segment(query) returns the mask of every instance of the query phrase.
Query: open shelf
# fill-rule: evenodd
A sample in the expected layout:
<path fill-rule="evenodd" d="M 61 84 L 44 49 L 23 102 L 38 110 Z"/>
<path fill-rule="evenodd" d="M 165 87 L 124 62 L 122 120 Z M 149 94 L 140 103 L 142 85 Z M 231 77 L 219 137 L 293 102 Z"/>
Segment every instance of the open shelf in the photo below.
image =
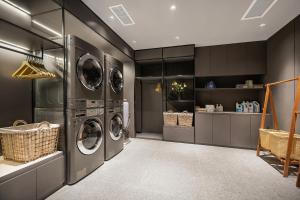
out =
<path fill-rule="evenodd" d="M 264 90 L 264 88 L 195 88 L 195 91 L 211 92 L 218 91 L 248 91 L 246 90 L 253 91 L 257 90 L 261 91 L 259 90 Z"/>
<path fill-rule="evenodd" d="M 194 75 L 172 75 L 168 76 L 166 76 L 163 78 L 169 80 L 174 79 L 193 79 L 194 77 Z"/>
<path fill-rule="evenodd" d="M 194 100 L 172 100 L 168 99 L 167 101 L 171 103 L 194 103 Z"/>
<path fill-rule="evenodd" d="M 162 76 L 147 76 L 143 77 L 136 77 L 137 80 L 150 80 L 148 81 L 155 80 L 162 80 Z"/>
<path fill-rule="evenodd" d="M 63 48 L 63 45 L 57 43 L 53 41 L 39 35 L 31 31 L 2 19 L 0 22 L 0 30 L 1 28 L 0 36 L 1 40 L 2 40 L 8 43 L 12 43 L 23 47 L 26 47 L 28 50 L 17 48 L 15 48 L 11 45 L 4 45 L 0 43 L 0 47 L 3 48 L 27 55 L 32 55 L 34 51 L 35 52 L 45 50 Z"/>

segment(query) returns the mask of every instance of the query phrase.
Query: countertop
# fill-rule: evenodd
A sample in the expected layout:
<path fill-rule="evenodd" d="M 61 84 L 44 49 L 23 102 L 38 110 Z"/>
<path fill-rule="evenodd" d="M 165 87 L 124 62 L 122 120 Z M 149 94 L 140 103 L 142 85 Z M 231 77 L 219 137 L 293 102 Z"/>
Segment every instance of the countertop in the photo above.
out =
<path fill-rule="evenodd" d="M 197 112 L 196 110 L 195 114 L 229 114 L 244 115 L 262 115 L 262 113 L 251 113 L 237 112 L 225 112 L 227 111 L 223 112 Z M 272 115 L 269 113 L 267 113 L 267 115 Z"/>

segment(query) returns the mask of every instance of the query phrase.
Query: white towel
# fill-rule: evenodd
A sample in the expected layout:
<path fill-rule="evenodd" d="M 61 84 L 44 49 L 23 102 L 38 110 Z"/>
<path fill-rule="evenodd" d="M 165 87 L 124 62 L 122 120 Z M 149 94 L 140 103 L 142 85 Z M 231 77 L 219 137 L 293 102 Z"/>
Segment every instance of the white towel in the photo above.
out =
<path fill-rule="evenodd" d="M 129 118 L 129 105 L 128 101 L 124 101 L 123 104 L 123 122 L 124 126 L 123 126 L 125 129 L 128 128 Z"/>

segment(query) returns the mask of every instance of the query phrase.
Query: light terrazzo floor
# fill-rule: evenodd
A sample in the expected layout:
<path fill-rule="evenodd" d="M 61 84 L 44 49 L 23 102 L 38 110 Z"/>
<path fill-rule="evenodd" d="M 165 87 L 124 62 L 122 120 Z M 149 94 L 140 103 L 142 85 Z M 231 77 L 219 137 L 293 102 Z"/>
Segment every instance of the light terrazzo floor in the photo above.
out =
<path fill-rule="evenodd" d="M 50 200 L 135 200 L 213 200 L 221 199 L 228 200 L 300 200 L 300 189 L 295 187 L 296 177 L 292 176 L 284 179 L 281 174 L 263 160 L 255 155 L 255 151 L 229 148 L 167 142 L 154 140 L 134 139 L 132 139 L 126 149 L 77 184 L 70 186 L 65 186 L 48 198 Z"/>

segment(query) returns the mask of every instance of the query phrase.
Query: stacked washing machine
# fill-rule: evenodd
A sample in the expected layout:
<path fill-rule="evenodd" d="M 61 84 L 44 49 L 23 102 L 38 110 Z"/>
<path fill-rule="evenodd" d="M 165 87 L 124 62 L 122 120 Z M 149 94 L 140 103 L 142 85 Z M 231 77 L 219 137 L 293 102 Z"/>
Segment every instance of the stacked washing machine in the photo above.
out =
<path fill-rule="evenodd" d="M 68 36 L 66 37 L 67 43 L 67 61 L 66 84 L 67 95 L 66 98 L 66 105 L 67 153 L 67 165 L 68 169 L 67 176 L 67 181 L 69 185 L 75 183 L 93 171 L 104 163 L 104 151 L 105 129 L 104 113 L 105 91 L 105 80 L 104 55 L 101 51 L 84 41 L 74 36 Z"/>
<path fill-rule="evenodd" d="M 105 55 L 106 80 L 106 101 L 105 105 L 106 109 L 105 115 L 106 114 L 105 120 L 106 128 L 105 126 L 106 131 L 105 138 L 105 160 L 109 160 L 121 151 L 123 150 L 124 141 L 123 134 L 123 63 L 108 55 Z"/>

